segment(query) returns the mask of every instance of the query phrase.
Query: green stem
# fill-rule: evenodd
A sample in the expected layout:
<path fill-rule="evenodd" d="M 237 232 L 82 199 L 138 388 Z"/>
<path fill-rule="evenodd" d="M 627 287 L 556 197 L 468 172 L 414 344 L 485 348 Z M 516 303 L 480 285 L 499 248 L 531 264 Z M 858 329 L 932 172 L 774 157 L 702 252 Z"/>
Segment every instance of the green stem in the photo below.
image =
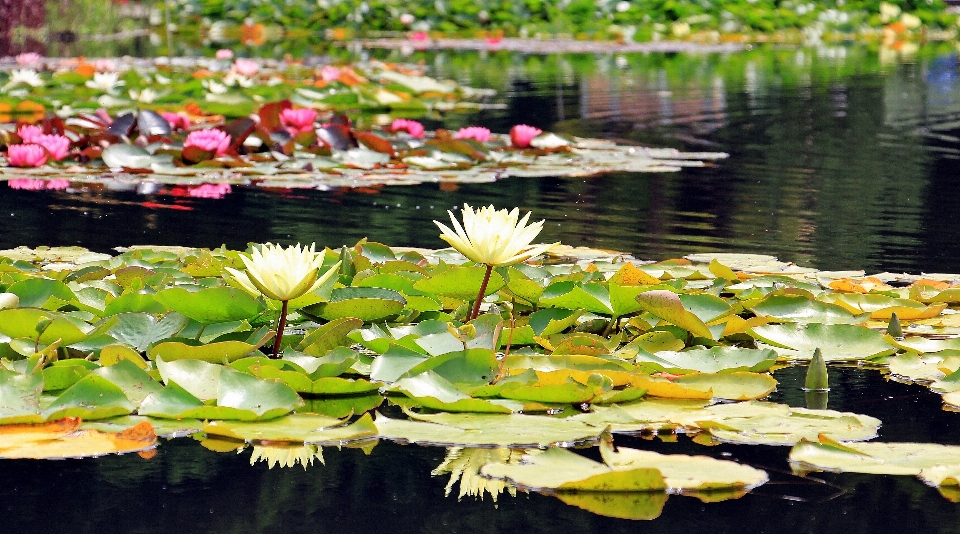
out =
<path fill-rule="evenodd" d="M 468 321 L 475 319 L 478 317 L 481 304 L 492 272 L 493 266 L 491 265 L 486 265 L 487 269 L 475 303 L 472 311 L 468 319 Z"/>
<path fill-rule="evenodd" d="M 288 301 L 282 301 L 282 308 L 280 316 L 275 340 L 272 352 L 272 357 L 277 359 L 285 326 L 288 307 Z"/>

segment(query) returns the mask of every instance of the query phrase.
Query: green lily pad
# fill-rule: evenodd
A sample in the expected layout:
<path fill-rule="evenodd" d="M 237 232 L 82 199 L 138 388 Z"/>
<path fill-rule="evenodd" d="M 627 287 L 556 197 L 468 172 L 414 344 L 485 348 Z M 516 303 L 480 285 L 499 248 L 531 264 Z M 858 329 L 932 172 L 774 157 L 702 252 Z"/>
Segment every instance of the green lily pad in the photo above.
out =
<path fill-rule="evenodd" d="M 401 379 L 394 383 L 387 391 L 401 393 L 414 400 L 420 406 L 435 410 L 450 412 L 495 413 L 507 414 L 523 410 L 523 403 L 515 402 L 493 401 L 484 399 L 474 398 L 457 389 L 454 384 L 432 371 L 428 371 L 411 377 Z"/>
<path fill-rule="evenodd" d="M 894 443 L 870 442 L 849 444 L 825 437 L 821 437 L 815 441 L 807 440 L 799 442 L 791 449 L 789 458 L 792 463 L 801 464 L 804 469 L 811 468 L 832 471 L 897 475 L 917 475 L 935 485 L 939 485 L 947 481 L 946 469 L 960 465 L 960 446 L 925 443 Z M 940 472 L 946 476 L 935 476 Z"/>
<path fill-rule="evenodd" d="M 370 415 L 366 414 L 352 424 L 345 424 L 346 420 L 315 414 L 292 414 L 287 416 L 261 422 L 221 421 L 211 421 L 203 424 L 203 431 L 211 435 L 246 441 L 299 442 L 314 444 L 341 444 L 345 442 L 376 436 L 377 430 Z"/>
<path fill-rule="evenodd" d="M 714 398 L 729 400 L 752 400 L 765 397 L 776 389 L 777 381 L 769 375 L 749 372 L 726 372 L 722 373 L 696 373 L 684 375 L 675 379 L 673 383 L 680 386 L 696 390 L 711 391 Z"/>
<path fill-rule="evenodd" d="M 362 319 L 351 317 L 344 317 L 329 322 L 307 334 L 298 345 L 297 349 L 306 354 L 316 356 L 322 356 L 333 349 L 349 342 L 347 335 L 354 330 L 359 328 L 364 324 Z"/>
<path fill-rule="evenodd" d="M 483 281 L 486 271 L 486 267 L 480 266 L 452 266 L 446 270 L 417 281 L 413 287 L 417 290 L 425 293 L 444 296 L 466 300 L 476 299 Z M 485 291 L 485 295 L 493 294 L 506 285 L 502 276 L 496 271 L 492 272 Z"/>
<path fill-rule="evenodd" d="M 347 317 L 357 318 L 367 322 L 377 321 L 396 314 L 403 310 L 407 300 L 399 293 L 390 289 L 378 288 L 351 287 L 334 289 L 329 302 L 322 302 L 303 307 L 300 311 L 330 321 Z"/>
<path fill-rule="evenodd" d="M 95 362 L 90 362 L 85 360 L 71 359 L 52 362 L 54 363 L 43 369 L 42 373 L 44 386 L 44 391 L 54 391 L 63 390 L 71 386 L 95 369 L 99 367 Z"/>
<path fill-rule="evenodd" d="M 55 312 L 34 308 L 15 308 L 11 309 L 0 309 L 0 333 L 15 339 L 20 338 L 32 340 L 44 346 L 60 340 L 60 346 L 68 346 L 87 339 L 94 328 L 93 325 L 72 317 Z"/>
<path fill-rule="evenodd" d="M 188 324 L 189 319 L 181 314 L 173 312 L 166 315 L 159 321 L 151 315 L 144 313 L 126 313 L 117 315 L 118 321 L 108 333 L 117 340 L 134 348 L 140 352 L 144 352 L 155 342 L 175 336 L 179 332 Z"/>
<path fill-rule="evenodd" d="M 636 356 L 636 362 L 651 363 L 659 366 L 663 370 L 672 372 L 679 370 L 709 373 L 741 371 L 758 372 L 763 372 L 768 370 L 776 363 L 777 353 L 770 349 L 761 350 L 753 349 L 743 349 L 736 347 L 719 346 L 708 349 L 696 349 L 678 352 L 668 351 L 657 352 L 655 355 L 640 353 Z M 664 332 L 656 332 L 652 334 L 665 334 L 672 340 L 680 341 L 668 333 Z"/>
<path fill-rule="evenodd" d="M 703 320 L 695 314 L 685 308 L 678 294 L 667 290 L 652 290 L 640 294 L 635 298 L 645 310 L 668 322 L 686 330 L 699 337 L 703 337 L 711 340 L 715 337 Z"/>
<path fill-rule="evenodd" d="M 779 295 L 772 295 L 749 307 L 757 316 L 767 316 L 782 322 L 802 323 L 837 324 L 862 324 L 870 318 L 868 312 L 855 315 L 846 308 L 835 304 L 830 304 L 807 298 L 803 296 Z"/>
<path fill-rule="evenodd" d="M 174 287 L 157 292 L 154 296 L 157 302 L 184 316 L 204 324 L 211 324 L 243 320 L 252 318 L 264 310 L 265 306 L 260 300 L 237 288 L 221 286 L 191 292 L 181 287 Z"/>
<path fill-rule="evenodd" d="M 597 440 L 604 429 L 580 422 L 541 416 L 513 414 L 506 415 L 437 413 L 432 415 L 422 414 L 413 415 L 417 420 L 391 419 L 378 414 L 375 421 L 379 437 L 396 441 L 449 446 L 481 447 L 485 446 L 520 447 L 545 447 L 555 444 L 569 444 Z"/>
<path fill-rule="evenodd" d="M 776 351 L 781 359 L 796 360 L 810 360 L 816 348 L 820 348 L 825 361 L 853 361 L 885 356 L 895 352 L 896 348 L 884 341 L 882 334 L 862 326 L 840 324 L 834 325 L 811 324 L 807 325 L 789 325 L 785 324 L 754 327 L 747 330 L 748 334 L 765 344 L 762 348 L 771 348 Z"/>
<path fill-rule="evenodd" d="M 20 308 L 41 308 L 53 297 L 61 301 L 69 302 L 76 299 L 74 292 L 65 284 L 61 281 L 43 278 L 31 278 L 13 283 L 7 287 L 6 292 L 18 295 Z"/>
<path fill-rule="evenodd" d="M 40 413 L 40 397 L 43 387 L 43 380 L 42 375 L 34 373 L 25 375 L 11 371 L 0 370 L 0 424 L 41 423 L 44 419 Z"/>
<path fill-rule="evenodd" d="M 257 345 L 239 341 L 226 341 L 204 344 L 196 340 L 166 341 L 153 346 L 148 352 L 148 357 L 152 360 L 162 359 L 166 361 L 172 361 L 185 359 L 200 360 L 212 363 L 232 362 L 255 351 L 266 342 L 269 338 Z"/>
<path fill-rule="evenodd" d="M 52 420 L 67 417 L 79 417 L 85 420 L 101 419 L 128 414 L 134 411 L 135 407 L 126 396 L 122 389 L 105 378 L 91 374 L 82 378 L 63 392 L 49 405 L 43 411 L 44 420 Z"/>
<path fill-rule="evenodd" d="M 120 388 L 128 399 L 136 406 L 149 394 L 162 389 L 162 385 L 157 382 L 145 371 L 130 360 L 120 360 L 116 364 L 98 368 L 91 373 L 105 378 Z"/>

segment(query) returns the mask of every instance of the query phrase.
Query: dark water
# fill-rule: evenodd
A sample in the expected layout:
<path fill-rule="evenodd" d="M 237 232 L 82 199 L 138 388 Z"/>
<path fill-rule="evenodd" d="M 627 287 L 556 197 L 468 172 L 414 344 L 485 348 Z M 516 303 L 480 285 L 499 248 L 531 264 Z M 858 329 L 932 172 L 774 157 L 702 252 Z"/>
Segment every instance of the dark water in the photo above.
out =
<path fill-rule="evenodd" d="M 456 493 L 443 497 L 448 475 L 429 475 L 443 461 L 444 449 L 380 442 L 369 455 L 358 449 L 324 448 L 325 465 L 268 469 L 263 462 L 250 466 L 250 451 L 214 453 L 188 437 L 161 443 L 157 456 L 147 461 L 135 455 L 111 456 L 93 460 L 37 461 L 5 461 L 0 470 L 0 508 L 5 519 L 4 531 L 25 533 L 74 532 L 211 532 L 439 532 L 659 532 L 758 532 L 874 533 L 890 531 L 894 524 L 910 532 L 960 532 L 960 505 L 951 503 L 913 477 L 820 473 L 804 479 L 791 475 L 785 458 L 789 448 L 727 445 L 705 448 L 682 436 L 674 444 L 617 435 L 615 444 L 670 453 L 703 454 L 735 460 L 769 470 L 771 481 L 738 500 L 707 504 L 687 496 L 669 496 L 659 517 L 650 521 L 631 521 L 600 516 L 566 505 L 554 497 L 536 494 L 501 495 L 495 504 L 488 495 L 482 500 L 466 497 L 458 503 Z M 831 369 L 831 408 L 854 411 L 883 419 L 879 439 L 887 441 L 919 440 L 955 444 L 960 424 L 955 414 L 941 411 L 939 397 L 919 387 L 887 382 L 875 371 Z M 802 405 L 803 368 L 777 371 L 780 387 L 773 400 Z"/>
<path fill-rule="evenodd" d="M 817 268 L 924 272 L 960 271 L 960 234 L 957 230 L 960 111 L 958 60 L 952 50 L 925 49 L 918 57 L 905 59 L 865 48 L 837 47 L 803 50 L 766 48 L 736 54 L 603 56 L 530 56 L 502 53 L 422 53 L 409 57 L 381 50 L 372 54 L 392 60 L 424 61 L 436 75 L 456 78 L 463 83 L 495 88 L 505 108 L 453 115 L 426 121 L 430 127 L 483 124 L 501 132 L 520 122 L 550 130 L 688 150 L 728 152 L 732 156 L 709 167 L 662 174 L 618 174 L 586 179 L 508 179 L 492 184 L 464 185 L 453 191 L 426 185 L 369 190 L 269 191 L 237 187 L 222 200 L 172 198 L 167 189 L 151 195 L 119 192 L 66 193 L 0 190 L 0 213 L 6 221 L 0 245 L 81 245 L 100 250 L 131 244 L 167 244 L 244 247 L 248 241 L 311 242 L 336 248 L 365 237 L 393 245 L 441 247 L 433 220 L 446 218 L 445 210 L 463 203 L 517 206 L 547 220 L 543 239 L 631 252 L 640 258 L 661 259 L 706 251 L 766 253 Z M 154 206 L 175 201 L 193 210 L 172 210 Z"/>
<path fill-rule="evenodd" d="M 824 269 L 960 272 L 958 145 L 960 133 L 960 86 L 957 57 L 949 50 L 930 49 L 906 60 L 864 48 L 829 47 L 820 49 L 764 49 L 729 55 L 560 56 L 424 53 L 406 59 L 425 62 L 437 73 L 471 85 L 497 88 L 504 109 L 448 116 L 430 126 L 484 124 L 499 132 L 521 122 L 551 130 L 689 150 L 726 151 L 732 156 L 709 167 L 668 174 L 622 174 L 586 179 L 513 179 L 443 191 L 428 185 L 369 190 L 283 191 L 238 188 L 221 200 L 177 198 L 169 192 L 29 192 L 0 187 L 1 245 L 82 245 L 99 251 L 133 243 L 244 247 L 248 241 L 311 242 L 337 248 L 365 237 L 393 245 L 442 246 L 431 220 L 445 218 L 445 210 L 463 203 L 517 206 L 547 220 L 543 240 L 629 251 L 642 258 L 663 259 L 701 251 L 760 252 Z M 324 448 L 325 465 L 269 470 L 263 462 L 250 466 L 250 452 L 213 453 L 188 438 L 161 443 L 157 456 L 147 461 L 135 455 L 55 462 L 7 461 L 0 470 L 0 502 L 5 530 L 13 532 L 637 532 L 772 532 L 867 533 L 892 531 L 960 532 L 960 508 L 912 477 L 824 474 L 805 479 L 789 475 L 786 447 L 699 446 L 682 436 L 674 443 L 618 435 L 617 445 L 730 458 L 769 470 L 772 481 L 740 499 L 715 504 L 672 495 L 655 521 L 639 522 L 601 517 L 540 494 L 502 495 L 498 501 L 443 496 L 448 477 L 429 474 L 443 459 L 445 450 L 380 442 L 369 456 L 357 449 Z M 918 386 L 887 382 L 877 371 L 831 368 L 830 408 L 872 415 L 883 420 L 879 440 L 959 443 L 960 418 L 942 410 L 939 397 Z M 780 387 L 771 400 L 803 406 L 803 368 L 777 371 Z M 155 207 L 176 202 L 187 211 Z M 382 58 L 403 59 L 389 52 L 373 52 Z"/>

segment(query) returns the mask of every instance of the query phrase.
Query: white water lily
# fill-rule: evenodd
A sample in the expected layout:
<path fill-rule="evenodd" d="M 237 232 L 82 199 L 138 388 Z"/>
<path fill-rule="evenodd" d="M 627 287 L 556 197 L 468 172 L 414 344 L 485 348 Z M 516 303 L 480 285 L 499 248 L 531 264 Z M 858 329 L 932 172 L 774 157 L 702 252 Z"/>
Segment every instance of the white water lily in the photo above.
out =
<path fill-rule="evenodd" d="M 475 210 L 465 203 L 462 212 L 463 225 L 448 211 L 455 231 L 435 220 L 442 232 L 441 238 L 470 260 L 490 266 L 516 264 L 541 254 L 560 243 L 544 244 L 529 247 L 530 242 L 541 232 L 544 220 L 527 225 L 530 215 L 529 211 L 519 222 L 519 210 L 515 208 L 509 212 L 505 209 L 496 210 L 492 205 Z"/>
<path fill-rule="evenodd" d="M 4 92 L 19 85 L 25 85 L 33 87 L 40 87 L 45 83 L 38 72 L 32 69 L 13 69 L 10 73 L 10 77 L 8 81 L 0 90 Z"/>
<path fill-rule="evenodd" d="M 222 79 L 224 85 L 229 86 L 238 86 L 246 88 L 252 87 L 254 83 L 253 79 L 230 70 Z"/>
<path fill-rule="evenodd" d="M 149 88 L 145 88 L 141 91 L 132 89 L 129 91 L 129 95 L 132 100 L 142 103 L 152 103 L 156 98 L 160 96 L 157 92 Z"/>
<path fill-rule="evenodd" d="M 85 84 L 85 86 L 92 89 L 101 90 L 112 95 L 122 86 L 126 83 L 120 80 L 118 72 L 99 72 L 94 74 L 93 79 L 89 80 Z"/>
<path fill-rule="evenodd" d="M 339 263 L 321 276 L 319 271 L 323 263 L 323 254 L 317 254 L 313 243 L 309 248 L 293 245 L 285 249 L 281 246 L 268 243 L 259 247 L 254 247 L 251 255 L 240 254 L 240 258 L 248 271 L 244 272 L 230 268 L 226 268 L 236 282 L 251 294 L 262 294 L 268 298 L 283 301 L 288 301 L 314 291 L 336 273 Z"/>
<path fill-rule="evenodd" d="M 210 94 L 225 94 L 228 89 L 226 85 L 220 83 L 213 80 L 205 80 L 201 82 L 202 86 L 206 88 Z"/>

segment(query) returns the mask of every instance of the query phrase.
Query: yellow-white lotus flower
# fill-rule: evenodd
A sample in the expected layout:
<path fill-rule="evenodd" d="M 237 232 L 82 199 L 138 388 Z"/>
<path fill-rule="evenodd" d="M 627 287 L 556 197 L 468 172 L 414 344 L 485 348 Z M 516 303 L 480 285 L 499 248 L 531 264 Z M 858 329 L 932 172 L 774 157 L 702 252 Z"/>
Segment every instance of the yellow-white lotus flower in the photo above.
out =
<path fill-rule="evenodd" d="M 323 261 L 323 254 L 317 254 L 313 243 L 309 248 L 293 245 L 284 249 L 281 245 L 268 244 L 253 248 L 252 255 L 240 254 L 240 258 L 246 268 L 246 272 L 230 268 L 225 268 L 236 282 L 251 294 L 262 293 L 265 297 L 286 302 L 314 291 L 336 273 L 339 266 L 339 262 L 321 276 L 320 271 Z"/>
<path fill-rule="evenodd" d="M 442 232 L 441 238 L 470 260 L 490 266 L 516 264 L 541 254 L 559 243 L 545 244 L 529 246 L 531 241 L 541 232 L 544 220 L 527 225 L 530 214 L 529 212 L 519 220 L 519 211 L 516 207 L 511 211 L 495 209 L 492 205 L 475 210 L 465 203 L 462 211 L 463 225 L 456 219 L 452 212 L 448 211 L 455 231 L 435 220 Z"/>

